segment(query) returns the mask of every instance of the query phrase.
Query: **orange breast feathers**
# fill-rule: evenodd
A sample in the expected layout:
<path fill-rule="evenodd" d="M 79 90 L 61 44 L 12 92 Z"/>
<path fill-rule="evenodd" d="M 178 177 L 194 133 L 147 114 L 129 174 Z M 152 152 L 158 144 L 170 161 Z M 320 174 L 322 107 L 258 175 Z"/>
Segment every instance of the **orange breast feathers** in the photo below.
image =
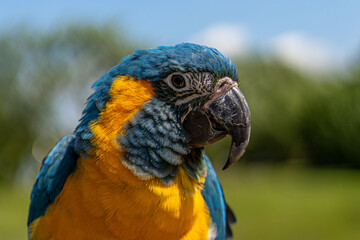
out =
<path fill-rule="evenodd" d="M 145 80 L 139 80 L 126 76 L 116 78 L 110 91 L 111 98 L 100 115 L 98 121 L 92 123 L 92 130 L 95 136 L 92 141 L 94 148 L 90 154 L 89 158 L 79 158 L 76 169 L 68 178 L 63 189 L 54 202 L 48 209 L 45 215 L 34 221 L 31 227 L 33 239 L 174 239 L 207 239 L 211 222 L 207 208 L 201 193 L 201 182 L 196 182 L 191 178 L 180 168 L 173 184 L 167 185 L 156 179 L 142 180 L 122 164 L 121 159 L 126 150 L 121 148 L 116 140 L 117 136 L 124 133 L 122 128 L 155 94 L 150 82 Z"/>

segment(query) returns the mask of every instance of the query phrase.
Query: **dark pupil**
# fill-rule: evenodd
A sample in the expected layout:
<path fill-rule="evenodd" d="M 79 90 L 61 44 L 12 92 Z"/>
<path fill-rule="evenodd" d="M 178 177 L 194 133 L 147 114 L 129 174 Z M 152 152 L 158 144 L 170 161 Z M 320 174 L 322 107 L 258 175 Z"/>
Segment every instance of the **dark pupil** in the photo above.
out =
<path fill-rule="evenodd" d="M 171 79 L 172 85 L 176 88 L 181 88 L 185 87 L 185 79 L 180 75 L 173 75 Z"/>

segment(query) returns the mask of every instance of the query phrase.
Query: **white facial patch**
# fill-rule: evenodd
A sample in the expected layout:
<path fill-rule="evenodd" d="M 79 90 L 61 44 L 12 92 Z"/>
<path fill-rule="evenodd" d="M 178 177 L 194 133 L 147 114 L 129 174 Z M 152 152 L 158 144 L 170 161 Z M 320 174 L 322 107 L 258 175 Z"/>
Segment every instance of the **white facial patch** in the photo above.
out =
<path fill-rule="evenodd" d="M 215 81 L 214 77 L 211 73 L 207 72 L 191 73 L 193 72 L 184 73 L 176 72 L 169 75 L 165 80 L 165 81 L 171 88 L 177 92 L 177 95 L 180 99 L 176 101 L 177 106 L 193 100 L 194 99 L 204 97 L 211 94 L 213 91 Z M 182 76 L 185 81 L 184 87 L 182 88 L 175 87 L 172 82 L 172 78 L 174 75 L 178 75 Z"/>

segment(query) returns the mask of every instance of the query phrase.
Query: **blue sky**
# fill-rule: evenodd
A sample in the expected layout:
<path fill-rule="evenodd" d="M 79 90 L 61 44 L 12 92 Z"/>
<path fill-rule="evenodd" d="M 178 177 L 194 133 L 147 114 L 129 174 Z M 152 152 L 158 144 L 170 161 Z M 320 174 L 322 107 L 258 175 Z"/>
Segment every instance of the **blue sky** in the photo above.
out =
<path fill-rule="evenodd" d="M 73 1 L 66 0 L 56 1 L 34 0 L 30 1 L 20 0 L 2 0 L 0 4 L 0 29 L 7 29 L 20 24 L 25 24 L 46 29 L 66 23 L 80 22 L 84 23 L 102 23 L 111 22 L 124 30 L 124 34 L 138 41 L 153 45 L 165 45 L 188 41 L 196 41 L 207 44 L 206 40 L 212 37 L 210 33 L 214 25 L 217 30 L 228 27 L 227 31 L 214 32 L 224 37 L 218 41 L 233 38 L 233 42 L 240 41 L 241 48 L 274 49 L 282 45 L 287 46 L 287 50 L 275 50 L 281 54 L 289 54 L 280 52 L 291 52 L 296 55 L 306 52 L 308 56 L 301 56 L 300 58 L 312 58 L 312 52 L 318 55 L 318 61 L 330 58 L 351 58 L 360 52 L 360 1 L 354 0 L 332 1 L 321 0 L 307 1 L 293 0 L 233 1 L 198 0 L 168 1 L 112 1 L 108 0 L 98 1 L 87 0 Z M 233 46 L 223 41 L 223 45 Z M 236 32 L 232 36 L 232 29 Z"/>
<path fill-rule="evenodd" d="M 333 1 L 329 0 L 253 0 L 249 1 L 231 0 L 181 0 L 141 1 L 137 0 L 119 1 L 67 0 L 56 1 L 46 0 L 0 0 L 0 33 L 5 30 L 9 30 L 19 25 L 27 25 L 31 27 L 50 30 L 55 27 L 70 23 L 94 23 L 98 24 L 111 23 L 118 26 L 127 36 L 137 42 L 151 46 L 166 45 L 189 41 L 205 44 L 215 47 L 229 56 L 234 53 L 239 54 L 245 54 L 254 50 L 274 54 L 288 63 L 303 70 L 309 70 L 314 71 L 334 69 L 360 53 L 360 0 Z M 69 96 L 61 97 L 62 110 L 57 107 L 58 113 L 54 119 L 58 119 L 58 124 L 63 125 L 64 132 L 71 131 L 79 118 L 84 102 L 74 104 L 72 100 L 66 104 Z M 36 153 L 36 143 L 41 141 L 41 137 L 33 144 Z M 36 155 L 40 161 L 44 153 Z M 66 119 L 60 118 L 64 115 Z"/>

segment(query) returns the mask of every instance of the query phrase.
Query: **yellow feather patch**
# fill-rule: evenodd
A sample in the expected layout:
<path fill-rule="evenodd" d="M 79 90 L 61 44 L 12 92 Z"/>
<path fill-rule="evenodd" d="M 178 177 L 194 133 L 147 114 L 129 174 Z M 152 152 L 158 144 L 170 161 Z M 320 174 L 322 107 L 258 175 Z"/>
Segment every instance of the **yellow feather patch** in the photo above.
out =
<path fill-rule="evenodd" d="M 150 82 L 145 80 L 139 80 L 126 76 L 116 78 L 110 91 L 111 98 L 100 115 L 98 121 L 92 123 L 92 130 L 95 136 L 92 141 L 94 148 L 89 158 L 78 160 L 76 171 L 69 176 L 62 191 L 44 215 L 32 223 L 31 228 L 32 232 L 31 236 L 34 240 L 43 239 L 142 239 L 207 239 L 210 222 L 209 213 L 201 193 L 202 182 L 198 182 L 189 177 L 181 167 L 172 185 L 167 185 L 156 179 L 142 180 L 122 164 L 121 160 L 125 150 L 120 148 L 115 138 L 121 133 L 125 134 L 122 127 L 155 95 Z"/>

